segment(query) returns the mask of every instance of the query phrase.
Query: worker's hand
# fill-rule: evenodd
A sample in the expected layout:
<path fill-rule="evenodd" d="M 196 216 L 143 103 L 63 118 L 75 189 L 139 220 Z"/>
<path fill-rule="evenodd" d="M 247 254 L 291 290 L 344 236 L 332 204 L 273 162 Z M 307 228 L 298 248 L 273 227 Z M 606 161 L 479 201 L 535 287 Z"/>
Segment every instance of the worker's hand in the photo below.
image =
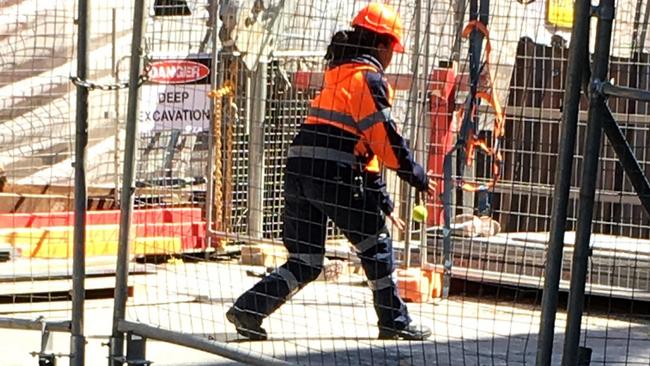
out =
<path fill-rule="evenodd" d="M 392 214 L 388 215 L 389 220 L 392 222 L 393 226 L 397 228 L 400 231 L 405 231 L 406 227 L 406 225 L 404 221 L 400 218 L 391 213 Z"/>
<path fill-rule="evenodd" d="M 427 173 L 428 181 L 427 194 L 432 197 L 435 197 L 437 185 L 437 183 L 435 179 L 436 178 L 433 171 L 429 170 Z"/>

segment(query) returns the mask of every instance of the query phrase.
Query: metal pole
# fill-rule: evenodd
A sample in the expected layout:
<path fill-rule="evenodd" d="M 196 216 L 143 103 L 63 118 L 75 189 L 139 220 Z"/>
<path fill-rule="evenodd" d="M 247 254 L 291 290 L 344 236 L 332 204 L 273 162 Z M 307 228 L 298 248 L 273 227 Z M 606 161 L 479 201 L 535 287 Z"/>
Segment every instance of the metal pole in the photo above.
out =
<path fill-rule="evenodd" d="M 250 121 L 249 138 L 249 165 L 248 214 L 248 227 L 249 235 L 254 238 L 263 238 L 263 207 L 264 161 L 264 124 L 266 107 L 267 89 L 267 62 L 260 61 L 255 72 L 253 73 L 252 112 Z"/>
<path fill-rule="evenodd" d="M 419 128 L 418 149 L 420 162 L 428 172 L 428 155 L 429 137 L 427 133 L 428 129 L 426 125 L 431 126 L 430 120 L 426 120 L 427 112 L 426 108 L 428 99 L 426 96 L 428 91 L 431 70 L 430 69 L 430 58 L 431 54 L 430 49 L 431 21 L 431 17 L 427 17 L 425 25 L 424 50 L 424 78 L 421 78 L 421 85 L 420 90 L 425 93 L 419 113 L 418 124 Z M 420 224 L 420 268 L 423 269 L 427 266 L 428 249 L 427 226 L 427 219 Z M 432 0 L 427 0 L 427 5 L 426 14 L 432 14 Z M 427 194 L 423 194 L 421 204 L 426 205 L 428 198 Z"/>
<path fill-rule="evenodd" d="M 457 64 L 460 62 L 461 45 L 462 35 L 466 5 L 466 0 L 454 0 L 454 22 L 456 30 L 455 29 L 454 40 L 452 50 L 451 61 Z"/>
<path fill-rule="evenodd" d="M 603 116 L 603 129 L 612 147 L 616 153 L 623 168 L 629 180 L 635 189 L 639 199 L 647 214 L 650 215 L 650 183 L 645 175 L 644 171 L 641 167 L 618 124 L 613 117 L 609 108 L 604 104 L 599 106 L 600 110 L 599 115 Z"/>
<path fill-rule="evenodd" d="M 114 103 L 114 119 L 115 127 L 114 144 L 115 148 L 114 157 L 114 201 L 117 205 L 119 201 L 119 188 L 120 180 L 118 172 L 119 170 L 120 144 L 120 130 L 119 126 L 120 116 L 120 89 L 116 87 L 114 94 L 115 98 Z M 116 35 L 117 31 L 116 22 L 117 17 L 116 8 L 112 8 L 112 26 L 111 37 L 112 51 L 111 53 L 113 69 L 114 81 L 116 85 L 119 83 L 119 77 L 118 62 L 116 52 Z"/>
<path fill-rule="evenodd" d="M 419 105 L 418 85 L 420 46 L 421 20 L 422 7 L 421 0 L 417 0 L 415 6 L 415 29 L 412 60 L 412 74 L 413 76 L 409 93 L 409 100 L 411 104 L 410 108 L 407 110 L 406 123 L 411 119 L 413 122 L 409 132 L 409 137 L 411 144 L 415 141 L 418 124 L 417 122 Z M 401 184 L 403 188 L 402 191 L 406 193 L 405 207 L 406 221 L 406 231 L 404 241 L 404 267 L 409 269 L 411 258 L 411 247 L 410 243 L 412 232 L 412 213 L 411 188 L 402 180 Z"/>
<path fill-rule="evenodd" d="M 633 45 L 636 45 L 636 47 L 633 47 L 632 51 L 638 50 L 639 56 L 643 51 L 644 46 L 645 48 L 645 42 L 647 34 L 647 29 L 648 23 L 650 19 L 650 1 L 646 1 L 646 6 L 644 12 L 644 19 L 640 27 L 641 31 L 638 38 L 633 40 Z"/>
<path fill-rule="evenodd" d="M 129 237 L 131 222 L 131 215 L 133 208 L 135 155 L 137 127 L 137 116 L 140 67 L 140 59 L 142 55 L 141 42 L 142 44 L 144 16 L 144 0 L 135 0 L 134 6 L 133 32 L 129 76 L 129 93 L 128 97 L 124 161 L 122 191 L 120 202 L 120 222 L 119 243 L 116 270 L 116 279 L 112 334 L 109 344 L 109 365 L 118 366 L 123 365 L 124 347 L 124 334 L 118 330 L 119 321 L 125 318 L 126 303 L 128 296 L 128 283 Z"/>
<path fill-rule="evenodd" d="M 214 214 L 213 211 L 214 189 L 214 163 L 215 147 L 214 138 L 211 134 L 214 129 L 214 118 L 210 118 L 210 124 L 208 132 L 208 155 L 206 169 L 207 180 L 206 187 L 206 201 L 205 206 L 206 218 L 206 222 L 209 229 L 213 229 L 212 222 Z M 219 71 L 220 64 L 218 61 L 219 55 L 218 48 L 217 23 L 219 6 L 216 1 L 212 1 L 210 6 L 211 14 L 213 33 L 212 37 L 211 66 L 211 89 L 216 90 L 218 85 L 222 85 L 224 77 L 220 69 Z M 206 235 L 206 244 L 208 249 L 212 248 L 213 237 Z M 215 105 L 214 98 L 210 98 L 211 112 L 213 116 Z M 209 251 L 206 251 L 206 256 L 209 256 Z"/>
<path fill-rule="evenodd" d="M 119 325 L 119 329 L 124 332 L 131 332 L 150 339 L 154 339 L 179 345 L 219 355 L 248 365 L 267 366 L 288 366 L 294 364 L 285 361 L 267 356 L 263 354 L 252 351 L 243 347 L 234 346 L 224 342 L 214 341 L 194 335 L 175 332 L 143 324 L 124 321 L 120 321 Z"/>
<path fill-rule="evenodd" d="M 596 35 L 593 72 L 590 90 L 590 101 L 583 167 L 580 192 L 579 210 L 572 267 L 568 309 L 562 364 L 566 366 L 572 366 L 577 364 L 586 279 L 588 267 L 588 259 L 590 255 L 590 239 L 595 195 L 597 180 L 600 150 L 602 146 L 602 116 L 598 114 L 606 101 L 601 93 L 596 92 L 595 87 L 607 78 L 612 28 L 614 13 L 614 0 L 601 0 L 598 9 L 598 21 Z"/>
<path fill-rule="evenodd" d="M 559 283 L 561 275 L 562 259 L 570 189 L 573 159 L 577 132 L 578 116 L 584 66 L 588 59 L 589 24 L 590 8 L 590 0 L 576 0 L 574 4 L 574 21 L 568 60 L 560 138 L 558 166 L 555 176 L 555 183 L 551 215 L 549 243 L 546 255 L 545 277 L 536 361 L 536 366 L 545 366 L 551 364 L 556 315 L 558 303 Z"/>
<path fill-rule="evenodd" d="M 626 98 L 633 99 L 646 102 L 650 101 L 650 92 L 633 88 L 623 87 L 613 85 L 608 82 L 604 82 L 601 87 L 604 94 L 608 96 L 613 96 Z"/>
<path fill-rule="evenodd" d="M 86 167 L 86 150 L 88 142 L 88 88 L 77 84 L 77 94 L 75 123 L 76 127 L 75 140 L 75 159 L 74 168 L 75 172 L 74 205 L 73 261 L 72 286 L 72 309 L 71 318 L 70 365 L 80 366 L 85 364 L 84 316 L 85 284 L 85 221 L 87 208 Z M 77 66 L 77 75 L 80 80 L 86 80 L 88 73 L 88 23 L 89 9 L 87 0 L 80 0 L 78 9 Z"/>
<path fill-rule="evenodd" d="M 43 331 L 43 328 L 51 332 L 71 332 L 71 321 L 58 321 L 54 322 L 37 319 L 36 320 L 28 319 L 21 319 L 0 317 L 0 328 L 26 330 Z"/>

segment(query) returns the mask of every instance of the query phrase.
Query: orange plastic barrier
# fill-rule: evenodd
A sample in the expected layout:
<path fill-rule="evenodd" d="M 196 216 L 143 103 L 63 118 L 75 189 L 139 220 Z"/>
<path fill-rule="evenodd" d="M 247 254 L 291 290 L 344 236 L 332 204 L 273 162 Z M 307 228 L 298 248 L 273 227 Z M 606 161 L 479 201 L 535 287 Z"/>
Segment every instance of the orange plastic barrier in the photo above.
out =
<path fill-rule="evenodd" d="M 442 274 L 437 271 L 431 270 L 423 270 L 419 268 L 411 268 L 407 269 L 398 269 L 396 272 L 397 279 L 396 279 L 398 290 L 400 295 L 405 301 L 420 303 L 430 301 L 428 299 L 440 297 L 442 288 Z"/>
<path fill-rule="evenodd" d="M 177 208 L 173 209 L 134 210 L 130 236 L 134 239 L 131 246 L 131 254 L 137 255 L 156 254 L 174 254 L 205 250 L 206 223 L 201 220 L 201 210 L 197 208 Z M 11 245 L 17 249 L 21 256 L 39 258 L 67 258 L 72 256 L 73 234 L 73 212 L 55 212 L 53 213 L 7 214 L 0 215 L 0 241 Z M 119 211 L 88 211 L 86 231 L 86 256 L 116 255 L 119 238 Z"/>
<path fill-rule="evenodd" d="M 0 214 L 0 228 L 13 228 L 63 226 L 70 226 L 74 224 L 74 212 L 42 212 L 40 213 L 14 213 Z M 198 223 L 202 221 L 201 212 L 201 208 L 163 208 L 159 209 L 152 209 L 134 210 L 132 214 L 132 224 L 171 223 Z M 120 210 L 108 210 L 104 211 L 87 211 L 87 225 L 104 225 L 119 224 L 120 214 Z"/>

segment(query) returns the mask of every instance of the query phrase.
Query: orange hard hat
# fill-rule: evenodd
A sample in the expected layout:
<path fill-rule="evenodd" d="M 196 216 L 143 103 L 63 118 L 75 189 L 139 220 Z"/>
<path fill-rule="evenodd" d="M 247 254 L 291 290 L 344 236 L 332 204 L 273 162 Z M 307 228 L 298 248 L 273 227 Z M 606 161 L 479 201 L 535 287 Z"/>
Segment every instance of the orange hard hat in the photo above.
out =
<path fill-rule="evenodd" d="M 359 12 L 352 21 L 352 27 L 361 27 L 375 32 L 381 34 L 385 34 L 393 37 L 395 41 L 392 49 L 396 52 L 404 52 L 404 47 L 402 43 L 403 25 L 399 16 L 395 10 L 390 6 L 379 3 L 370 3 Z"/>

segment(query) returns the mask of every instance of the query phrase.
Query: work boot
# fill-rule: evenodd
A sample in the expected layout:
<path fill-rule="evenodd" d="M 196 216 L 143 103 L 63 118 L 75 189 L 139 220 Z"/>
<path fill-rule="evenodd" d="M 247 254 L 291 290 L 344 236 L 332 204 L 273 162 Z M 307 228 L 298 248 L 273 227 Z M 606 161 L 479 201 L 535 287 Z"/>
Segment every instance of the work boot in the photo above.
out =
<path fill-rule="evenodd" d="M 242 336 L 255 341 L 267 339 L 267 332 L 261 326 L 261 322 L 249 313 L 240 310 L 232 306 L 226 313 L 226 318 L 235 325 L 237 332 Z"/>
<path fill-rule="evenodd" d="M 378 339 L 383 340 L 395 340 L 399 339 L 408 340 L 415 340 L 415 341 L 428 339 L 432 333 L 428 327 L 424 326 L 413 325 L 409 325 L 403 329 L 399 329 L 384 327 L 380 327 Z"/>

